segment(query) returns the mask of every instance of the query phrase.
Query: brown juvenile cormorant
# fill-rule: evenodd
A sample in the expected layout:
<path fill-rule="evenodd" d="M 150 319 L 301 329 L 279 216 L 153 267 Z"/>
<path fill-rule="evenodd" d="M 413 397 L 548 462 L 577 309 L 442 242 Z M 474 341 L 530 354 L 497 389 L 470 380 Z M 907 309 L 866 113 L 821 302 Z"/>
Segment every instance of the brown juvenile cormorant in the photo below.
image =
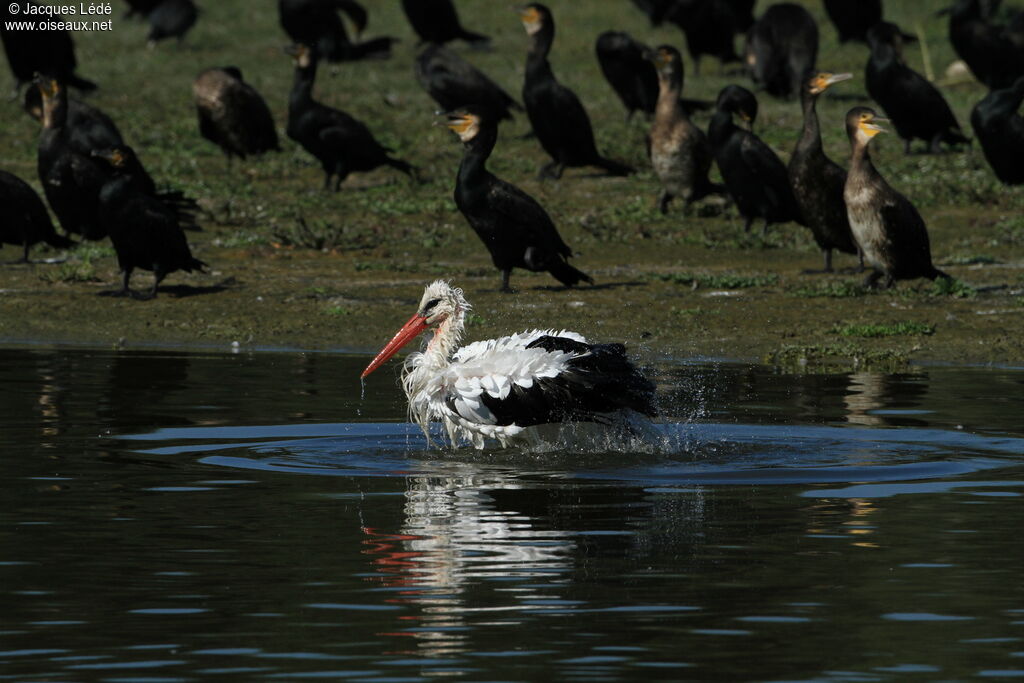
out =
<path fill-rule="evenodd" d="M 550 10 L 544 5 L 533 3 L 522 9 L 520 15 L 530 41 L 523 92 L 523 101 L 534 132 L 541 145 L 553 160 L 540 171 L 541 177 L 560 178 L 565 167 L 598 166 L 615 175 L 628 175 L 635 170 L 627 165 L 601 156 L 597 150 L 590 120 L 579 99 L 573 91 L 558 82 L 553 73 L 548 58 L 555 34 L 555 25 Z"/>
<path fill-rule="evenodd" d="M 461 24 L 452 0 L 402 0 L 402 6 L 407 18 L 422 43 L 442 44 L 456 40 L 463 40 L 475 46 L 485 46 L 491 41 L 488 36 L 465 29 Z"/>
<path fill-rule="evenodd" d="M 806 225 L 811 231 L 824 259 L 823 273 L 832 272 L 832 251 L 836 249 L 844 253 L 859 254 L 850 226 L 843 194 L 848 173 L 824 154 L 816 105 L 818 96 L 833 84 L 852 78 L 852 74 L 833 74 L 825 72 L 810 72 L 800 93 L 804 120 L 802 133 L 789 163 L 788 172 L 795 200 Z"/>
<path fill-rule="evenodd" d="M 113 294 L 121 296 L 137 296 L 129 287 L 130 278 L 135 268 L 152 271 L 155 277 L 153 286 L 146 298 L 155 297 L 159 285 L 167 275 L 179 270 L 190 272 L 197 270 L 202 272 L 206 264 L 193 257 L 175 211 L 165 203 L 136 189 L 136 178 L 124 161 L 128 158 L 122 148 L 93 151 L 93 156 L 106 162 L 110 166 L 111 175 L 99 194 L 101 218 L 108 230 L 123 276 L 121 289 Z"/>
<path fill-rule="evenodd" d="M 749 231 L 754 218 L 764 219 L 763 234 L 771 224 L 792 221 L 802 222 L 791 188 L 786 167 L 776 154 L 756 135 L 735 125 L 734 116 L 738 116 L 745 121 L 752 122 L 753 118 L 747 103 L 755 99 L 750 91 L 734 84 L 723 88 L 718 97 L 716 110 L 709 125 L 709 138 L 726 188 L 745 220 L 745 231 Z"/>
<path fill-rule="evenodd" d="M 713 161 L 711 146 L 704 132 L 691 122 L 680 101 L 684 78 L 684 68 L 681 55 L 674 47 L 663 45 L 646 55 L 656 66 L 660 89 L 654 121 L 650 133 L 649 145 L 652 165 L 663 186 L 658 202 L 660 212 L 667 213 L 669 202 L 676 197 L 682 197 L 686 206 L 714 192 L 724 192 L 724 188 L 709 182 L 708 173 Z"/>
<path fill-rule="evenodd" d="M 928 143 L 928 150 L 936 153 L 941 151 L 940 143 L 955 144 L 968 142 L 948 104 L 939 91 L 926 79 L 902 61 L 902 36 L 898 27 L 890 22 L 881 22 L 868 31 L 871 54 L 866 67 L 866 85 L 869 96 L 880 105 L 892 122 L 898 136 L 904 141 L 905 151 L 909 153 L 912 139 L 921 139 Z"/>
<path fill-rule="evenodd" d="M 344 12 L 354 24 L 357 35 L 361 34 L 367 24 L 367 11 L 354 0 L 278 0 L 279 20 L 283 29 L 294 43 L 308 45 L 321 57 L 331 62 L 386 58 L 390 56 L 392 43 L 396 42 L 395 38 L 385 36 L 355 43 L 350 39 L 338 12 Z"/>
<path fill-rule="evenodd" d="M 432 44 L 426 46 L 417 58 L 415 64 L 415 73 L 420 84 L 441 108 L 446 111 L 470 104 L 475 104 L 488 107 L 502 119 L 512 119 L 511 109 L 522 110 L 521 106 L 504 90 L 485 74 L 442 45 Z"/>
<path fill-rule="evenodd" d="M 88 156 L 93 149 L 100 149 L 123 144 L 124 140 L 117 126 L 107 114 L 98 108 L 83 101 L 69 97 L 67 103 L 67 115 L 68 141 L 72 148 L 79 153 Z M 40 123 L 43 118 L 43 107 L 40 89 L 36 87 L 26 88 L 23 105 L 24 110 Z"/>
<path fill-rule="evenodd" d="M 517 187 L 496 177 L 486 169 L 486 163 L 497 141 L 498 121 L 487 109 L 470 106 L 446 114 L 447 126 L 458 135 L 464 146 L 464 155 L 459 167 L 454 197 L 457 206 L 490 252 L 493 263 L 502 273 L 502 291 L 510 292 L 509 280 L 512 268 L 521 268 L 535 272 L 547 272 L 568 288 L 582 281 L 594 283 L 589 276 L 568 264 L 567 260 L 573 253 L 562 239 L 548 214 L 537 201 Z"/>
<path fill-rule="evenodd" d="M 331 179 L 334 178 L 333 189 L 337 192 L 342 181 L 352 172 L 368 171 L 386 165 L 415 178 L 415 169 L 408 162 L 388 156 L 391 150 L 381 145 L 364 124 L 345 112 L 325 105 L 313 99 L 312 92 L 317 70 L 317 56 L 312 48 L 299 44 L 289 48 L 295 64 L 293 85 L 289 99 L 287 134 L 320 161 L 325 174 L 324 189 L 332 188 Z"/>
<path fill-rule="evenodd" d="M 169 38 L 176 38 L 180 43 L 197 21 L 199 11 L 192 0 L 162 0 L 145 15 L 150 27 L 147 40 L 150 47 L 155 46 L 159 41 Z"/>
<path fill-rule="evenodd" d="M 57 234 L 44 204 L 36 192 L 20 178 L 11 173 L 0 170 L 0 247 L 4 243 L 23 247 L 23 254 L 18 263 L 29 263 L 29 248 L 41 241 L 55 248 L 65 249 L 75 245 L 67 237 Z"/>
<path fill-rule="evenodd" d="M 1018 77 L 1024 75 L 1024 47 L 1021 36 L 1007 27 L 994 24 L 989 21 L 979 0 L 956 0 L 950 9 L 949 26 L 949 38 L 956 52 L 964 61 L 978 80 L 993 89 L 1010 87 Z"/>
<path fill-rule="evenodd" d="M 87 155 L 77 152 L 70 142 L 70 130 L 67 125 L 68 106 L 66 89 L 57 79 L 40 76 L 35 80 L 41 92 L 43 109 L 42 130 L 38 145 L 38 175 L 48 202 L 65 232 L 82 235 L 85 239 L 96 240 L 106 237 L 106 230 L 98 216 L 100 190 L 107 179 L 108 173 Z"/>
<path fill-rule="evenodd" d="M 35 0 L 19 0 L 13 4 L 2 3 L 0 11 L 0 36 L 15 83 L 15 95 L 24 84 L 32 82 L 36 73 L 52 75 L 66 85 L 82 91 L 91 91 L 97 88 L 96 84 L 75 74 L 77 62 L 73 40 L 67 30 L 54 28 L 27 30 L 14 30 L 8 26 L 8 22 L 17 22 L 25 19 L 22 13 L 12 13 L 10 8 L 41 7 Z M 34 18 L 47 15 L 33 14 Z"/>
<path fill-rule="evenodd" d="M 748 70 L 755 85 L 776 97 L 789 98 L 799 94 L 804 74 L 815 67 L 819 41 L 817 23 L 806 9 L 793 3 L 779 3 L 769 7 L 750 30 L 747 40 L 746 59 Z"/>
<path fill-rule="evenodd" d="M 882 288 L 888 288 L 898 279 L 950 277 L 933 266 L 926 226 L 919 213 L 909 200 L 890 186 L 874 167 L 868 149 L 871 139 L 884 129 L 878 125 L 874 110 L 864 107 L 853 107 L 846 116 L 846 128 L 852 150 L 852 156 L 844 192 L 851 229 L 867 263 L 874 269 L 864 281 L 864 287 L 871 287 L 884 277 Z"/>
<path fill-rule="evenodd" d="M 991 91 L 988 95 L 976 104 L 971 113 L 971 124 L 980 143 L 986 159 L 996 175 L 1003 183 L 1015 185 L 1024 183 L 1024 118 L 1018 113 L 1024 96 L 1024 77 L 1020 77 L 1011 88 Z"/>
<path fill-rule="evenodd" d="M 229 161 L 236 156 L 241 158 L 279 150 L 278 137 L 272 115 L 264 99 L 253 87 L 244 81 L 241 71 L 236 67 L 210 68 L 200 73 L 193 82 L 193 92 L 201 135 L 221 148 Z"/>

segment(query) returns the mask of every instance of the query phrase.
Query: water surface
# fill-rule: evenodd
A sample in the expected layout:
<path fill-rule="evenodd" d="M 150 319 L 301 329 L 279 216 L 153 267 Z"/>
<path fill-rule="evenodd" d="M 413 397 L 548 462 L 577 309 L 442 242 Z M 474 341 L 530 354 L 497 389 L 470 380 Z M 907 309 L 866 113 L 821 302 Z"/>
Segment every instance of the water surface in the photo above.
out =
<path fill-rule="evenodd" d="M 442 450 L 404 421 L 405 403 L 387 370 L 374 375 L 362 400 L 357 377 L 368 358 L 327 354 L 212 354 L 0 349 L 0 441 L 5 469 L 0 485 L 0 680 L 39 681 L 339 680 L 390 681 L 445 677 L 467 680 L 787 680 L 866 681 L 1024 677 L 1024 604 L 1021 497 L 1024 487 L 1024 372 L 1005 369 L 929 367 L 902 374 L 790 375 L 751 365 L 690 363 L 658 367 L 664 416 L 660 440 L 597 452 L 569 447 L 550 452 Z"/>

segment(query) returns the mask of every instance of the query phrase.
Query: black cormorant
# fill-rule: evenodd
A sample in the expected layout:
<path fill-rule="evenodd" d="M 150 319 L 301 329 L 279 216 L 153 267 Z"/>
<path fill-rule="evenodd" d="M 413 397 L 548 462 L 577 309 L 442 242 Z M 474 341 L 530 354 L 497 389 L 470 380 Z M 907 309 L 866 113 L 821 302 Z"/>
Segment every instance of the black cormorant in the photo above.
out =
<path fill-rule="evenodd" d="M 804 119 L 802 134 L 790 159 L 788 173 L 794 196 L 802 217 L 822 252 L 824 260 L 823 272 L 832 272 L 832 253 L 834 249 L 848 254 L 859 254 L 850 227 L 843 195 L 847 175 L 845 170 L 826 156 L 823 150 L 820 128 L 816 107 L 817 99 L 830 85 L 853 78 L 850 73 L 836 74 L 824 72 L 810 72 L 801 90 L 801 101 Z"/>
<path fill-rule="evenodd" d="M 726 0 L 671 0 L 656 8 L 652 21 L 657 24 L 664 20 L 675 24 L 685 35 L 688 52 L 694 63 L 694 73 L 699 75 L 701 57 L 707 55 L 719 59 L 722 64 L 741 61 L 735 49 L 735 37 L 749 26 L 752 3 Z"/>
<path fill-rule="evenodd" d="M 279 150 L 278 137 L 272 115 L 263 97 L 250 85 L 244 81 L 241 71 L 237 67 L 208 68 L 197 76 L 192 87 L 201 135 L 221 148 L 229 161 L 236 156 L 244 159 L 248 156 Z"/>
<path fill-rule="evenodd" d="M 819 41 L 818 28 L 814 19 L 806 9 L 793 3 L 779 3 L 769 7 L 753 26 L 748 35 L 746 49 L 746 61 L 749 73 L 754 83 L 776 97 L 789 98 L 799 94 L 804 74 L 815 67 Z"/>
<path fill-rule="evenodd" d="M 347 113 L 320 103 L 313 99 L 312 92 L 317 69 L 317 56 L 312 48 L 299 44 L 289 48 L 295 64 L 293 85 L 289 98 L 287 134 L 320 161 L 325 174 L 324 189 L 330 188 L 334 177 L 333 189 L 337 192 L 342 181 L 352 172 L 368 171 L 384 165 L 389 166 L 415 178 L 415 168 L 405 161 L 389 156 L 390 150 L 379 143 L 364 124 Z"/>
<path fill-rule="evenodd" d="M 654 65 L 645 55 L 650 48 L 642 43 L 632 38 L 628 33 L 619 31 L 606 31 L 598 36 L 595 46 L 596 55 L 603 74 L 627 110 L 626 120 L 630 120 L 636 111 L 641 111 L 650 118 L 654 113 L 659 91 L 658 78 Z M 703 100 L 681 98 L 681 104 L 687 114 L 712 109 L 714 102 Z"/>
<path fill-rule="evenodd" d="M 852 150 L 852 156 L 844 192 L 851 229 L 867 263 L 874 269 L 864 281 L 864 287 L 871 287 L 884 277 L 882 288 L 888 288 L 898 279 L 950 277 L 933 266 L 928 235 L 924 221 L 909 200 L 890 186 L 874 167 L 868 151 L 870 140 L 884 129 L 877 123 L 874 111 L 865 107 L 856 107 L 847 112 L 846 127 Z"/>
<path fill-rule="evenodd" d="M 32 6 L 37 9 L 41 6 L 33 0 L 19 0 L 14 3 L 0 5 L 0 36 L 15 83 L 16 93 L 24 84 L 32 82 L 36 73 L 51 75 L 66 85 L 82 91 L 91 91 L 97 88 L 96 84 L 75 74 L 77 62 L 73 40 L 68 32 L 61 28 L 37 28 L 33 30 L 16 30 L 7 24 L 26 20 L 25 7 Z M 10 8 L 21 8 L 18 13 L 13 13 Z M 33 13 L 32 17 L 47 16 Z"/>
<path fill-rule="evenodd" d="M 598 166 L 615 175 L 627 175 L 635 170 L 627 165 L 601 156 L 597 150 L 590 120 L 579 99 L 573 91 L 558 82 L 553 73 L 548 58 L 555 32 L 555 24 L 549 9 L 543 5 L 534 3 L 522 8 L 520 16 L 530 40 L 523 91 L 523 101 L 534 132 L 543 148 L 553 160 L 541 169 L 540 176 L 560 178 L 565 167 Z"/>
<path fill-rule="evenodd" d="M 661 212 L 666 214 L 670 200 L 681 197 L 687 205 L 714 192 L 724 192 L 724 188 L 709 182 L 708 173 L 713 161 L 711 146 L 704 132 L 691 122 L 680 101 L 684 78 L 684 68 L 681 55 L 674 47 L 663 45 L 646 55 L 656 66 L 660 89 L 654 121 L 650 133 L 649 146 L 652 165 L 662 184 L 658 205 Z"/>
<path fill-rule="evenodd" d="M 486 75 L 464 60 L 451 50 L 435 43 L 425 47 L 417 58 L 415 64 L 417 80 L 442 110 L 447 111 L 471 104 L 486 106 L 502 119 L 512 119 L 510 109 L 523 109 L 510 95 Z"/>
<path fill-rule="evenodd" d="M 1013 84 L 1016 79 L 1024 74 L 1024 36 L 1016 34 L 1007 27 L 990 23 L 983 10 L 981 0 L 956 0 L 950 9 L 949 26 L 949 38 L 956 52 L 968 66 L 976 78 L 990 88 L 1006 88 Z"/>
<path fill-rule="evenodd" d="M 912 139 L 923 139 L 932 153 L 941 151 L 940 143 L 955 144 L 968 142 L 948 104 L 934 85 L 903 62 L 901 50 L 902 36 L 898 26 L 888 22 L 880 22 L 868 32 L 871 54 L 866 67 L 866 85 L 869 96 L 879 104 L 891 120 L 898 135 L 904 142 L 905 151 L 909 153 Z"/>
<path fill-rule="evenodd" d="M 621 31 L 605 31 L 598 36 L 595 45 L 595 51 L 602 73 L 627 110 L 627 121 L 637 110 L 649 115 L 653 115 L 658 97 L 658 77 L 650 61 L 645 56 L 646 46 L 632 38 L 628 33 Z"/>
<path fill-rule="evenodd" d="M 771 224 L 792 221 L 802 222 L 791 188 L 786 167 L 776 154 L 756 135 L 737 126 L 732 118 L 736 115 L 749 123 L 753 118 L 746 105 L 754 96 L 741 86 L 731 85 L 723 88 L 718 97 L 716 110 L 709 125 L 709 138 L 726 188 L 745 220 L 745 231 L 749 231 L 754 218 L 764 219 L 763 233 Z"/>
<path fill-rule="evenodd" d="M 67 114 L 68 142 L 75 151 L 88 156 L 92 150 L 106 148 L 123 144 L 124 140 L 117 126 L 106 113 L 94 106 L 78 99 L 67 97 Z M 24 97 L 24 110 L 35 119 L 41 122 L 43 118 L 43 107 L 41 93 L 39 87 L 31 87 L 26 89 Z"/>
<path fill-rule="evenodd" d="M 180 43 L 195 24 L 199 13 L 198 9 L 192 0 L 162 0 L 145 15 L 150 26 L 150 30 L 147 37 L 148 44 L 152 47 L 162 40 L 169 38 L 176 38 Z"/>
<path fill-rule="evenodd" d="M 45 206 L 36 192 L 20 178 L 11 173 L 0 170 L 0 245 L 7 244 L 23 247 L 23 254 L 18 263 L 28 263 L 30 247 L 40 242 L 44 242 L 52 247 L 62 249 L 70 248 L 74 243 L 66 237 L 58 234 L 55 230 Z"/>
<path fill-rule="evenodd" d="M 490 37 L 467 30 L 461 24 L 452 0 L 402 0 L 402 7 L 410 24 L 422 43 L 442 44 L 456 40 L 462 40 L 477 46 L 484 46 L 490 42 Z"/>
<path fill-rule="evenodd" d="M 93 151 L 93 157 L 101 159 L 109 165 L 111 175 L 100 191 L 99 197 L 101 218 L 107 228 L 123 275 L 122 288 L 115 295 L 135 296 L 128 283 L 135 268 L 152 271 L 156 278 L 147 298 L 155 297 L 159 285 L 167 275 L 179 270 L 190 272 L 197 270 L 202 272 L 206 264 L 193 257 L 175 211 L 165 203 L 138 190 L 134 174 L 124 165 L 127 156 L 121 148 Z"/>
<path fill-rule="evenodd" d="M 85 239 L 96 240 L 106 237 L 106 230 L 98 216 L 100 190 L 107 179 L 108 173 L 89 156 L 78 152 L 70 142 L 70 131 L 67 125 L 68 106 L 66 87 L 57 79 L 40 76 L 35 79 L 41 92 L 43 109 L 42 130 L 38 145 L 38 175 L 48 202 L 65 232 L 82 235 Z"/>
<path fill-rule="evenodd" d="M 1024 183 L 1024 120 L 1019 113 L 1024 94 L 1024 77 L 1020 77 L 1010 88 L 991 91 L 988 95 L 975 105 L 971 115 L 971 124 L 988 162 L 999 180 L 1006 184 L 1015 185 Z"/>
<path fill-rule="evenodd" d="M 161 202 L 177 216 L 178 225 L 187 230 L 202 230 L 196 222 L 198 206 L 196 201 L 179 190 L 167 189 L 158 189 L 157 185 L 132 148 L 124 143 L 110 148 L 94 148 L 90 153 L 90 158 L 95 156 L 92 152 L 105 149 L 117 150 L 118 158 L 117 168 L 119 174 L 130 179 L 133 190 Z"/>
<path fill-rule="evenodd" d="M 520 189 L 496 177 L 486 169 L 486 162 L 496 143 L 498 123 L 488 110 L 470 106 L 446 114 L 448 127 L 459 136 L 464 145 L 464 155 L 459 167 L 454 198 L 457 206 L 490 252 L 493 263 L 502 273 L 502 291 L 510 292 L 509 280 L 512 268 L 521 268 L 535 272 L 547 272 L 567 287 L 583 282 L 594 283 L 590 277 L 567 263 L 573 252 L 562 239 L 548 214 L 539 203 Z"/>
<path fill-rule="evenodd" d="M 124 0 L 129 7 L 124 16 L 126 18 L 132 18 L 134 17 L 145 18 L 149 12 L 162 2 L 162 0 Z"/>
<path fill-rule="evenodd" d="M 307 45 L 316 50 L 319 56 L 332 62 L 390 57 L 392 43 L 396 42 L 395 38 L 386 36 L 358 42 L 352 42 L 338 13 L 343 12 L 353 22 L 357 36 L 365 29 L 367 22 L 367 11 L 354 0 L 278 0 L 279 19 L 281 26 L 294 43 Z"/>
<path fill-rule="evenodd" d="M 867 31 L 876 24 L 882 21 L 883 17 L 882 0 L 824 0 L 824 6 L 827 14 L 837 31 L 840 44 L 851 41 L 867 42 Z"/>

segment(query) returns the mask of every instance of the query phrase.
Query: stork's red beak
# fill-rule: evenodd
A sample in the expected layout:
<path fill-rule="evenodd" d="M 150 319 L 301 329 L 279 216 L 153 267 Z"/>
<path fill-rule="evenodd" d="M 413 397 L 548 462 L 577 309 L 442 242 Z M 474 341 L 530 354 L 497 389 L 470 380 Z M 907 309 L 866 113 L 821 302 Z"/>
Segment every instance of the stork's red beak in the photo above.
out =
<path fill-rule="evenodd" d="M 415 314 L 393 337 L 383 349 L 376 356 L 362 373 L 360 378 L 364 378 L 386 362 L 404 346 L 427 328 L 427 322 L 426 317 Z"/>

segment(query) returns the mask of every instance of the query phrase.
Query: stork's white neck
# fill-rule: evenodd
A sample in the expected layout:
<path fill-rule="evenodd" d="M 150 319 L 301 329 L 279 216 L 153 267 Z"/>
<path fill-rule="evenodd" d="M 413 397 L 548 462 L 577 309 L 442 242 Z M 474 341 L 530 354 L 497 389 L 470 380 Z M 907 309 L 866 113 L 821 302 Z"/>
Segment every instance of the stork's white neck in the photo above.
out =
<path fill-rule="evenodd" d="M 440 323 L 435 329 L 434 333 L 427 345 L 418 364 L 420 368 L 435 370 L 442 369 L 450 365 L 452 357 L 460 341 L 464 330 L 465 318 L 465 311 L 459 306 L 453 314 Z"/>

